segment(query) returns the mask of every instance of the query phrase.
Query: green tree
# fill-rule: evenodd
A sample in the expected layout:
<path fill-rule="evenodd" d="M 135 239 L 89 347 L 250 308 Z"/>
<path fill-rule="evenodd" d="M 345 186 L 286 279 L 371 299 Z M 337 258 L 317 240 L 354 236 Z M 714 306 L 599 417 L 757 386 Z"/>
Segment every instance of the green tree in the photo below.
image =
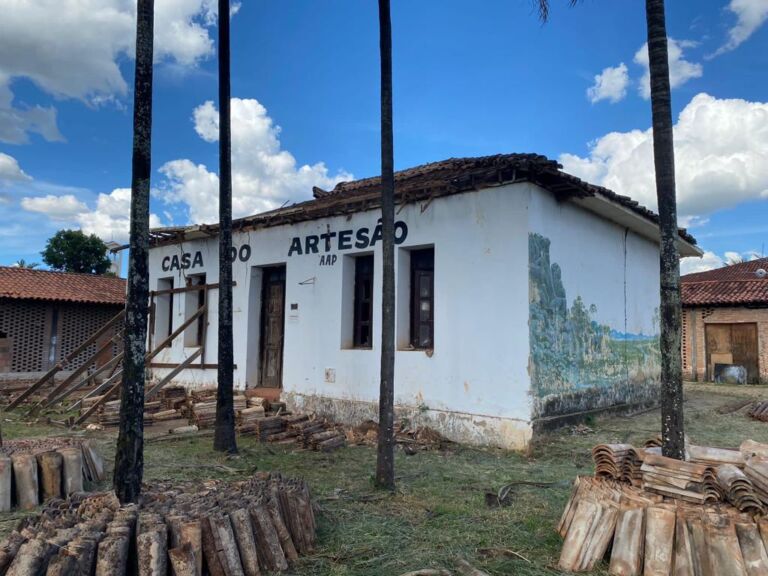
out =
<path fill-rule="evenodd" d="M 61 230 L 48 240 L 45 248 L 41 253 L 44 263 L 54 270 L 69 272 L 84 273 L 101 275 L 107 272 L 111 266 L 111 262 L 107 255 L 108 249 L 104 242 L 94 234 L 88 235 L 79 230 Z"/>
<path fill-rule="evenodd" d="M 28 262 L 24 259 L 18 259 L 13 265 L 13 267 L 29 269 L 34 269 L 38 267 L 40 263 L 34 262 Z"/>
<path fill-rule="evenodd" d="M 151 158 L 154 0 L 138 0 L 134 92 L 133 136 L 130 231 L 129 242 L 128 283 L 124 337 L 124 355 L 120 405 L 119 432 L 114 466 L 113 485 L 116 495 L 122 504 L 137 502 L 140 495 L 144 463 L 143 444 L 145 365 L 149 288 L 148 258 L 149 254 L 149 213 Z"/>

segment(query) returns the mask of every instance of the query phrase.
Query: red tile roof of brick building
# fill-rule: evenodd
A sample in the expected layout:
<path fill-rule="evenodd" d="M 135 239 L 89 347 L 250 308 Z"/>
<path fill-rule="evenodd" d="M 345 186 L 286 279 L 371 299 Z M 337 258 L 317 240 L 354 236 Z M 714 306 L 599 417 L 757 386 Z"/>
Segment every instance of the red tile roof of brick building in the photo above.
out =
<path fill-rule="evenodd" d="M 704 272 L 689 274 L 681 277 L 682 302 L 684 306 L 760 305 L 768 306 L 768 274 L 760 275 L 759 270 L 768 270 L 768 257 L 724 267 Z"/>
<path fill-rule="evenodd" d="M 0 298 L 23 299 L 116 305 L 124 305 L 126 292 L 126 280 L 116 277 L 69 273 L 11 267 L 0 267 Z"/>

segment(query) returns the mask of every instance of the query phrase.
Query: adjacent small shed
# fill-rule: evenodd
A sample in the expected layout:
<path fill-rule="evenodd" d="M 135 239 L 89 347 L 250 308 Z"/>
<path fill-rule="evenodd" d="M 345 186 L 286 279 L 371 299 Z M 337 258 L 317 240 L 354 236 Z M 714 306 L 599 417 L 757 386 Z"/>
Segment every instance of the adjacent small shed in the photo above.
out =
<path fill-rule="evenodd" d="M 754 384 L 768 383 L 768 257 L 704 272 L 682 276 L 683 332 L 682 357 L 685 378 L 695 381 L 729 381 Z"/>
<path fill-rule="evenodd" d="M 121 310 L 125 306 L 126 280 L 117 277 L 67 273 L 11 267 L 0 267 L 0 379 L 27 377 L 34 380 L 37 375 L 50 369 L 57 361 L 73 351 Z M 113 335 L 109 331 L 82 353 L 82 359 L 93 353 Z M 106 350 L 106 360 L 112 357 L 112 350 Z"/>

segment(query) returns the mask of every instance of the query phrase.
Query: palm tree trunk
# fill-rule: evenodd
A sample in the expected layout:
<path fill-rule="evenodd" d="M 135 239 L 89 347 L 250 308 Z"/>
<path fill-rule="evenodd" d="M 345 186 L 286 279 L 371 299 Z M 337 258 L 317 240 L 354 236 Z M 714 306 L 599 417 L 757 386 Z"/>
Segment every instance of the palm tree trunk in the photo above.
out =
<path fill-rule="evenodd" d="M 382 293 L 382 339 L 380 385 L 378 451 L 377 457 L 376 480 L 377 487 L 394 490 L 394 376 L 395 354 L 395 281 L 394 258 L 394 170 L 392 84 L 392 58 L 390 0 L 379 0 L 380 51 L 381 69 L 381 171 L 383 288 Z"/>
<path fill-rule="evenodd" d="M 143 428 L 145 365 L 149 287 L 148 257 L 149 251 L 149 203 L 150 193 L 153 54 L 153 32 L 154 0 L 137 0 L 137 22 L 132 171 L 132 184 L 128 274 L 128 288 L 126 305 L 123 371 L 121 393 L 119 434 L 116 451 L 113 484 L 116 495 L 122 504 L 136 502 L 140 493 L 143 474 Z"/>
<path fill-rule="evenodd" d="M 233 327 L 232 304 L 232 263 L 231 259 L 232 239 L 232 208 L 231 139 L 230 91 L 230 19 L 229 0 L 218 0 L 219 48 L 218 52 L 219 68 L 219 104 L 220 108 L 219 131 L 219 152 L 220 156 L 219 193 L 220 230 L 219 237 L 218 367 L 217 404 L 214 443 L 215 450 L 231 453 L 237 453 L 233 401 Z"/>
<path fill-rule="evenodd" d="M 681 310 L 677 219 L 676 210 L 676 194 L 672 115 L 664 0 L 646 0 L 646 8 L 651 89 L 652 117 L 655 170 L 661 240 L 660 275 L 661 361 L 661 398 L 663 455 L 677 459 L 684 459 L 684 429 L 681 348 Z"/>

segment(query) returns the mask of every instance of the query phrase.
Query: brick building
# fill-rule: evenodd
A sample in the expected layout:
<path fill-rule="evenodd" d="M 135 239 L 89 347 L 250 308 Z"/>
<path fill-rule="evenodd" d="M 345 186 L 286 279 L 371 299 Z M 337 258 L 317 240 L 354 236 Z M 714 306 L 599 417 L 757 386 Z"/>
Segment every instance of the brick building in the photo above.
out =
<path fill-rule="evenodd" d="M 46 371 L 62 358 L 73 351 L 121 310 L 125 303 L 126 281 L 120 278 L 9 267 L 0 267 L 0 380 L 31 378 Z M 83 359 L 94 353 L 114 334 L 110 331 L 80 354 Z M 104 362 L 112 357 L 113 350 L 106 350 Z"/>
<path fill-rule="evenodd" d="M 694 381 L 714 381 L 730 366 L 744 367 L 742 373 L 748 383 L 768 383 L 768 271 L 768 257 L 700 273 L 690 274 L 682 277 L 683 330 L 682 354 L 684 377 Z"/>

